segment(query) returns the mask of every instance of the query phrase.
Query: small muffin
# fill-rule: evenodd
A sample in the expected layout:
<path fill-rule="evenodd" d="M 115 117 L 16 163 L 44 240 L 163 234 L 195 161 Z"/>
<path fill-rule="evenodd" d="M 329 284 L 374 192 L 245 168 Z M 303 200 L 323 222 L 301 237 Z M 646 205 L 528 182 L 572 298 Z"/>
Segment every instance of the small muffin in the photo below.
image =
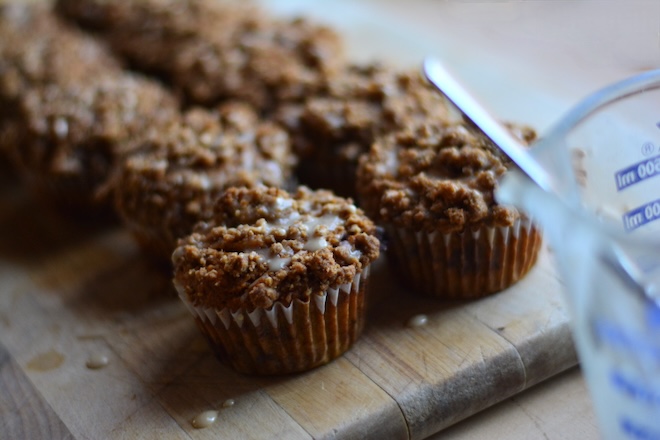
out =
<path fill-rule="evenodd" d="M 273 18 L 244 26 L 228 39 L 218 38 L 212 34 L 184 45 L 173 60 L 173 82 L 192 102 L 209 103 L 224 99 L 240 99 L 251 103 L 265 114 L 270 114 L 283 102 L 302 102 L 306 97 L 320 93 L 324 88 L 329 77 L 338 70 L 343 61 L 343 47 L 338 35 L 327 27 L 316 25 L 305 19 L 281 20 Z"/>
<path fill-rule="evenodd" d="M 55 5 L 56 11 L 66 18 L 95 33 L 108 42 L 114 51 L 126 59 L 137 69 L 167 75 L 170 71 L 173 55 L 179 51 L 181 46 L 200 38 L 200 34 L 212 34 L 222 39 L 227 39 L 239 29 L 249 23 L 266 19 L 263 12 L 248 2 L 232 2 L 215 0 L 56 0 Z"/>
<path fill-rule="evenodd" d="M 16 123 L 21 134 L 21 142 L 10 149 L 10 154 L 24 180 L 46 201 L 55 202 L 60 206 L 81 209 L 106 206 L 109 180 L 113 168 L 119 159 L 131 149 L 131 142 L 139 134 L 152 130 L 156 131 L 167 121 L 178 116 L 178 104 L 170 93 L 154 82 L 128 73 L 91 78 L 74 86 L 49 85 L 28 90 L 20 100 Z"/>
<path fill-rule="evenodd" d="M 385 228 L 389 238 L 389 260 L 399 273 L 406 286 L 431 296 L 449 299 L 479 298 L 501 290 L 520 280 L 530 269 L 536 260 L 541 242 L 540 234 L 527 216 L 513 208 L 498 205 L 493 197 L 498 180 L 511 164 L 490 141 L 469 131 L 464 124 L 428 124 L 389 135 L 376 141 L 369 154 L 361 159 L 358 171 L 358 187 L 363 207 L 369 216 Z M 511 127 L 513 132 L 528 143 L 535 137 L 531 129 Z"/>
<path fill-rule="evenodd" d="M 146 252 L 162 261 L 169 262 L 177 240 L 191 232 L 195 222 L 210 220 L 215 200 L 224 189 L 231 186 L 284 186 L 289 183 L 295 161 L 287 132 L 273 123 L 260 121 L 252 108 L 246 104 L 228 103 L 215 110 L 190 109 L 181 120 L 175 121 L 161 131 L 151 133 L 139 141 L 139 146 L 118 166 L 115 184 L 115 205 L 120 216 Z"/>
<path fill-rule="evenodd" d="M 379 65 L 349 66 L 342 74 L 330 79 L 326 96 L 310 97 L 303 105 L 288 105 L 281 107 L 276 117 L 291 131 L 294 142 L 294 148 L 301 159 L 298 174 L 301 183 L 317 188 L 328 188 L 343 196 L 355 197 L 355 175 L 359 157 L 367 152 L 376 137 L 426 121 L 447 121 L 451 116 L 447 101 L 415 71 L 399 71 Z"/>
<path fill-rule="evenodd" d="M 212 0 L 193 0 L 182 2 L 166 0 L 57 0 L 58 10 L 67 17 L 98 33 L 122 56 L 138 69 L 158 72 L 180 90 L 190 103 L 208 105 L 229 99 L 240 99 L 251 103 L 263 113 L 269 113 L 282 100 L 301 100 L 321 89 L 329 72 L 336 70 L 343 60 L 343 46 L 338 35 L 329 28 L 311 23 L 304 19 L 280 19 L 270 16 L 253 5 Z"/>
<path fill-rule="evenodd" d="M 0 172 L 9 172 L 12 153 L 22 144 L 21 116 L 19 110 L 20 102 L 28 91 L 54 84 L 64 86 L 86 82 L 92 78 L 112 72 L 119 72 L 121 67 L 104 45 L 93 38 L 63 25 L 46 5 L 15 3 L 0 4 L 0 163 L 3 167 Z"/>
<path fill-rule="evenodd" d="M 220 358 L 240 372 L 254 374 L 281 374 L 303 371 L 325 364 L 348 350 L 361 333 L 364 324 L 365 294 L 370 265 L 379 255 L 379 246 L 374 224 L 348 200 L 337 197 L 328 191 L 312 191 L 302 186 L 294 195 L 279 189 L 261 187 L 253 189 L 230 189 L 218 200 L 213 221 L 198 224 L 194 233 L 180 241 L 172 256 L 174 267 L 174 283 L 182 300 L 192 312 L 198 326 Z"/>
<path fill-rule="evenodd" d="M 0 112 L 8 111 L 7 104 L 16 101 L 27 91 L 39 87 L 54 84 L 65 86 L 82 82 L 89 82 L 91 78 L 111 72 L 121 72 L 121 65 L 111 54 L 104 44 L 92 37 L 65 25 L 44 5 L 19 4 L 0 4 L 0 105 Z"/>

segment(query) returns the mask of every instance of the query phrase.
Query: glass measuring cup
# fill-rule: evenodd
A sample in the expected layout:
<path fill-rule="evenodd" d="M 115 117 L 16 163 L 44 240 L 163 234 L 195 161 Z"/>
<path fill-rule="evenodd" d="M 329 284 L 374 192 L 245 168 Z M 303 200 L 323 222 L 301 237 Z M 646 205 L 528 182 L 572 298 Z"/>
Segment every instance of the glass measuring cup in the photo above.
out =
<path fill-rule="evenodd" d="M 660 71 L 653 71 L 620 82 L 593 94 L 580 103 L 546 134 L 531 154 L 558 185 L 551 191 L 544 190 L 519 171 L 511 172 L 502 180 L 497 196 L 500 202 L 518 205 L 533 216 L 541 224 L 552 247 L 566 287 L 566 297 L 572 316 L 573 335 L 603 437 L 607 439 L 660 439 L 660 297 L 658 293 L 660 282 L 660 110 Z"/>
<path fill-rule="evenodd" d="M 651 71 L 609 86 L 591 95 L 577 105 L 534 145 L 528 153 L 436 60 L 426 59 L 424 66 L 425 75 L 467 118 L 506 153 L 521 169 L 506 174 L 496 195 L 500 202 L 518 205 L 534 217 L 543 227 L 553 247 L 566 285 L 567 299 L 572 315 L 573 335 L 604 437 L 608 439 L 660 439 L 660 261 L 660 114 L 656 111 L 660 98 L 660 71 Z"/>

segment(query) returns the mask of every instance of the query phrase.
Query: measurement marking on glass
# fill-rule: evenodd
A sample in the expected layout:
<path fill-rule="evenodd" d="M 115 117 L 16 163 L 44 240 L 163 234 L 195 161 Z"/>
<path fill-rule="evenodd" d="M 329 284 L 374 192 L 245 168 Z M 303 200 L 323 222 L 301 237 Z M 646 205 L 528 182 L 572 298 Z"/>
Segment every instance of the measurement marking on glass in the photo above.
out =
<path fill-rule="evenodd" d="M 660 175 L 660 155 L 658 155 L 632 165 L 615 173 L 615 178 L 617 190 L 620 191 L 630 186 L 656 176 Z"/>
<path fill-rule="evenodd" d="M 644 225 L 660 218 L 660 199 L 657 199 L 630 211 L 626 212 L 623 216 L 623 223 L 626 231 L 631 231 Z"/>

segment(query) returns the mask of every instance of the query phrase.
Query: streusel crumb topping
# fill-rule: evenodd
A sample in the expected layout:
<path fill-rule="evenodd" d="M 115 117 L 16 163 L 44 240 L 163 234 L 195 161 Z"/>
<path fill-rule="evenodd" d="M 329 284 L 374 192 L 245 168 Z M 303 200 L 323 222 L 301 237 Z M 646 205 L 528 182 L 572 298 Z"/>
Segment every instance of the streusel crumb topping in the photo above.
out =
<path fill-rule="evenodd" d="M 425 231 L 457 232 L 474 225 L 510 226 L 520 214 L 515 208 L 502 206 L 495 201 L 494 194 L 498 178 L 503 175 L 511 164 L 495 145 L 484 137 L 469 131 L 464 123 L 425 124 L 413 129 L 401 131 L 377 140 L 368 155 L 361 160 L 358 176 L 358 185 L 364 209 L 377 222 L 384 222 Z M 512 132 L 526 142 L 530 142 L 534 137 L 533 131 L 527 128 L 510 126 Z"/>
<path fill-rule="evenodd" d="M 330 191 L 312 191 L 302 186 L 294 195 L 280 189 L 263 187 L 254 189 L 229 188 L 216 205 L 215 217 L 212 222 L 198 224 L 194 233 L 181 240 L 173 255 L 176 283 L 184 288 L 191 302 L 197 306 L 237 309 L 270 308 L 276 301 L 288 305 L 295 299 L 305 301 L 314 295 L 350 282 L 379 256 L 379 245 L 374 224 L 349 200 L 334 196 Z"/>

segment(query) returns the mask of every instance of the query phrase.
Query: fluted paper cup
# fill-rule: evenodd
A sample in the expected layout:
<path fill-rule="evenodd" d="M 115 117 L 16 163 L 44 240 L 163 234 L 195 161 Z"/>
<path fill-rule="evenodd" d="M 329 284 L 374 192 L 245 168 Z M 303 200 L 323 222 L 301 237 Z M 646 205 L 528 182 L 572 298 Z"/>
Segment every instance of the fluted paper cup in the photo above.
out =
<path fill-rule="evenodd" d="M 414 290 L 428 296 L 449 299 L 469 299 L 482 297 L 504 289 L 518 281 L 529 271 L 536 261 L 542 240 L 539 231 L 529 219 L 519 217 L 511 227 L 482 227 L 457 233 L 449 233 L 417 231 L 391 226 L 387 227 L 390 243 L 388 251 L 391 263 L 395 266 L 404 282 Z"/>
<path fill-rule="evenodd" d="M 181 299 L 195 318 L 198 327 L 205 336 L 218 357 L 240 373 L 266 375 L 294 373 L 311 369 L 324 364 L 341 355 L 349 349 L 360 335 L 364 326 L 365 296 L 369 271 L 368 266 L 350 282 L 313 295 L 307 301 L 295 300 L 288 306 L 278 303 L 268 309 L 243 310 L 213 309 L 192 306 L 181 286 L 176 286 Z"/>

